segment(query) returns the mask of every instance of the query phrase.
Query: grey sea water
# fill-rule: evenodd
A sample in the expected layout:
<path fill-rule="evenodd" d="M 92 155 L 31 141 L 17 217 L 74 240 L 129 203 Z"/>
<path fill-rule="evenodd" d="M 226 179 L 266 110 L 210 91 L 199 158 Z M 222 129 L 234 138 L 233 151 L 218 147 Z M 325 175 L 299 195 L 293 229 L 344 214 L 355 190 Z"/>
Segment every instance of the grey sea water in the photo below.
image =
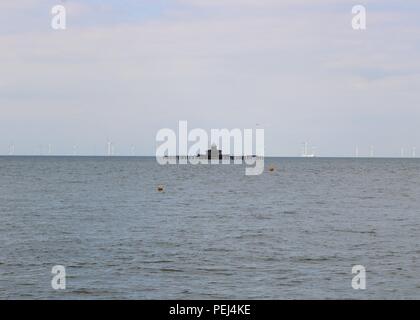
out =
<path fill-rule="evenodd" d="M 261 176 L 245 176 L 243 165 L 157 165 L 155 158 L 83 157 L 0 157 L 0 299 L 106 299 L 110 298 L 147 299 L 248 299 L 401 298 L 420 299 L 420 159 L 333 159 L 267 158 L 265 164 L 277 167 L 274 172 L 265 171 Z M 67 290 L 56 291 L 51 288 L 51 268 L 55 265 L 65 265 L 67 274 Z M 367 290 L 354 290 L 351 285 L 352 265 L 365 265 L 367 272 Z M 159 184 L 165 185 L 165 192 L 156 191 Z"/>

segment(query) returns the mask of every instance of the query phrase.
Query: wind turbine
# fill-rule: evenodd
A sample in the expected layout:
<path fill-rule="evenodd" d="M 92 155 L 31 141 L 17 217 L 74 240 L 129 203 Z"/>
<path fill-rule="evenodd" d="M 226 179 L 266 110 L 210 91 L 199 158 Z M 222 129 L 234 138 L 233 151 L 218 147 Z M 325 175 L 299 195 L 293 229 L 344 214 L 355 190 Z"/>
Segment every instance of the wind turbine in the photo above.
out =
<path fill-rule="evenodd" d="M 107 155 L 110 156 L 111 156 L 113 151 L 113 147 L 112 143 L 108 138 L 107 147 Z"/>
<path fill-rule="evenodd" d="M 10 143 L 9 150 L 9 155 L 14 155 L 15 149 L 15 147 L 13 143 L 11 145 Z"/>
<path fill-rule="evenodd" d="M 372 145 L 370 148 L 370 157 L 374 157 L 374 148 Z"/>
<path fill-rule="evenodd" d="M 313 152 L 314 147 L 312 147 L 312 153 L 310 154 L 308 154 L 308 143 L 306 142 L 303 143 L 303 148 L 302 157 L 313 157 L 315 156 Z"/>

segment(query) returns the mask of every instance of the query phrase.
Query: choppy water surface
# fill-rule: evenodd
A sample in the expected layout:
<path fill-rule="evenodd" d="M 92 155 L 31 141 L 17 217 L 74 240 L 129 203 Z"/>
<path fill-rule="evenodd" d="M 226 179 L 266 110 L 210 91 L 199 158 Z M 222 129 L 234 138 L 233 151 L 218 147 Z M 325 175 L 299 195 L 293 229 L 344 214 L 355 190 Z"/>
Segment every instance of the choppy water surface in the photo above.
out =
<path fill-rule="evenodd" d="M 266 166 L 274 165 L 277 170 L 257 176 L 245 176 L 242 165 L 158 165 L 154 158 L 46 157 L 0 157 L 0 298 L 81 299 L 113 298 L 146 299 L 208 299 L 219 298 L 248 299 L 399 298 L 420 299 L 420 161 L 416 159 L 266 159 Z M 67 273 L 67 290 L 55 292 L 50 286 L 53 265 L 65 265 Z M 367 289 L 363 291 L 351 289 L 352 265 L 364 265 L 367 270 Z M 165 185 L 165 192 L 156 191 L 159 184 Z"/>

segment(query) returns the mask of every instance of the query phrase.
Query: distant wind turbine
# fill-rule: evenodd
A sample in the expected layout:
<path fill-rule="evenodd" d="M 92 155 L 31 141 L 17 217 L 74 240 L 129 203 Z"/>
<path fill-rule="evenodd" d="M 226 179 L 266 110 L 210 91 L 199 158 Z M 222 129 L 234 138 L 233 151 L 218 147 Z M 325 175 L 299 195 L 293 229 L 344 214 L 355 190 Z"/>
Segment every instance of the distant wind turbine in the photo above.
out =
<path fill-rule="evenodd" d="M 13 145 L 12 143 L 9 147 L 9 155 L 14 155 L 15 149 L 14 143 Z"/>
<path fill-rule="evenodd" d="M 111 141 L 109 140 L 108 139 L 107 146 L 107 155 L 110 156 L 112 155 L 113 150 L 113 146 Z"/>
<path fill-rule="evenodd" d="M 315 156 L 313 152 L 314 151 L 314 147 L 312 147 L 312 153 L 310 154 L 308 154 L 308 143 L 306 142 L 303 143 L 302 157 L 313 157 Z"/>

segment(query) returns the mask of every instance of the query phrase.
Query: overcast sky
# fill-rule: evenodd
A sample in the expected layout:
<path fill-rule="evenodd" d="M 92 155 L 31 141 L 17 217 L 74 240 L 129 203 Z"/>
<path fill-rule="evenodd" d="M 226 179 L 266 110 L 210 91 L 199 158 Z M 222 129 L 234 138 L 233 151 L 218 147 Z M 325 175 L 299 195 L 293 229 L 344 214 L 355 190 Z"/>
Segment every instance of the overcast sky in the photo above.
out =
<path fill-rule="evenodd" d="M 190 128 L 254 128 L 256 123 L 265 130 L 266 155 L 295 156 L 300 154 L 303 140 L 316 148 L 316 153 L 323 156 L 352 156 L 357 144 L 361 155 L 368 155 L 370 146 L 374 146 L 376 156 L 400 156 L 401 146 L 407 152 L 415 145 L 420 150 L 420 1 L 371 0 L 362 2 L 343 0 L 117 0 L 113 1 L 1 0 L 0 5 L 0 154 L 8 154 L 9 144 L 15 144 L 15 154 L 33 154 L 46 153 L 50 143 L 55 154 L 71 154 L 75 144 L 79 154 L 105 154 L 107 139 L 113 140 L 117 154 L 129 154 L 132 144 L 137 155 L 154 155 L 156 131 L 166 127 L 177 129 L 178 120 L 187 120 Z M 59 31 L 51 29 L 51 6 L 62 3 L 67 9 L 67 30 Z M 356 31 L 351 28 L 352 5 L 363 4 L 367 10 L 367 31 Z"/>

